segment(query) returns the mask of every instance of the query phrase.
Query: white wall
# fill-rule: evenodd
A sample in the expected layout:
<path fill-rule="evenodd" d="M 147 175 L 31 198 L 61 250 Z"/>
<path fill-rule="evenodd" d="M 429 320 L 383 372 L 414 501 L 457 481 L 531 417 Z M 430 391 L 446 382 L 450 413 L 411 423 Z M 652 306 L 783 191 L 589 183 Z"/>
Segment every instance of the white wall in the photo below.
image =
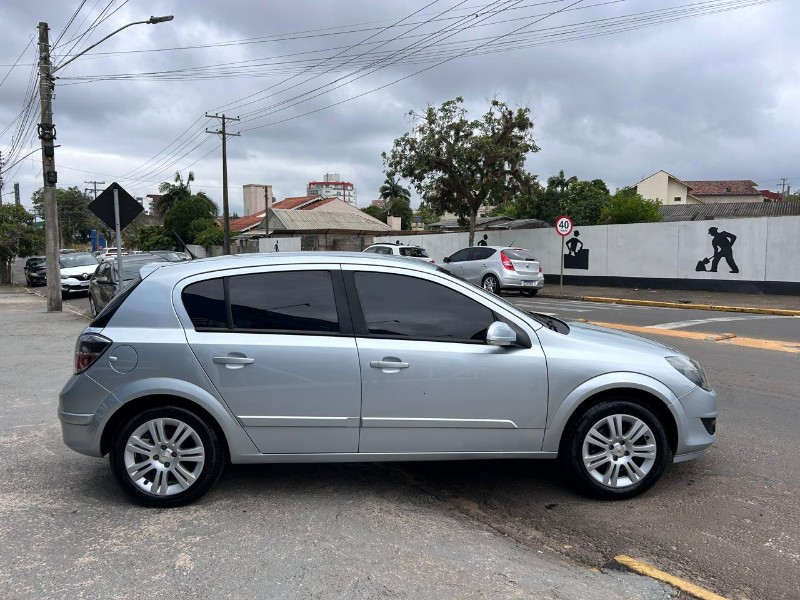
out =
<path fill-rule="evenodd" d="M 275 245 L 278 244 L 278 252 L 297 252 L 301 251 L 301 237 L 295 237 L 291 238 L 285 237 L 278 237 L 276 238 L 262 238 L 258 239 L 259 245 L 259 252 L 275 252 Z"/>
<path fill-rule="evenodd" d="M 800 282 L 800 217 L 766 217 L 762 218 L 708 220 L 700 221 L 578 227 L 579 238 L 589 252 L 588 269 L 564 269 L 565 275 L 659 279 L 741 282 Z M 530 249 L 539 259 L 546 275 L 559 274 L 562 249 L 561 238 L 553 228 L 543 229 L 476 232 L 475 243 L 486 233 L 488 245 L 511 245 Z M 437 263 L 457 250 L 467 246 L 468 233 L 437 233 L 426 235 L 398 235 L 375 237 L 376 241 L 423 246 Z M 731 273 L 725 257 L 720 259 L 717 272 L 710 272 L 711 262 L 705 265 L 706 271 L 696 271 L 698 261 L 713 257 L 712 236 L 708 231 L 712 226 L 737 236 L 731 251 L 740 273 Z"/>

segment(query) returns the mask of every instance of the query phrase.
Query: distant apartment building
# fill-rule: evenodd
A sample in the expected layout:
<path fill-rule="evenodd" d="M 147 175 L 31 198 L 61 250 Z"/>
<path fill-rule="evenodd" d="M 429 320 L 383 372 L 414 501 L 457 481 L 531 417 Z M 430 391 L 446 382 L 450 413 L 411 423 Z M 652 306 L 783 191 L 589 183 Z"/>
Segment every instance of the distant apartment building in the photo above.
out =
<path fill-rule="evenodd" d="M 271 185 L 261 184 L 245 184 L 243 187 L 243 205 L 245 217 L 265 212 L 272 206 L 274 199 Z"/>
<path fill-rule="evenodd" d="M 148 214 L 163 217 L 160 213 L 158 209 L 158 204 L 160 200 L 161 196 L 160 194 L 149 194 L 146 196 L 149 200 L 148 207 Z"/>
<path fill-rule="evenodd" d="M 339 173 L 326 173 L 323 181 L 312 181 L 307 184 L 307 196 L 317 196 L 337 198 L 353 206 L 357 206 L 356 195 L 356 191 L 353 183 L 342 181 Z"/>

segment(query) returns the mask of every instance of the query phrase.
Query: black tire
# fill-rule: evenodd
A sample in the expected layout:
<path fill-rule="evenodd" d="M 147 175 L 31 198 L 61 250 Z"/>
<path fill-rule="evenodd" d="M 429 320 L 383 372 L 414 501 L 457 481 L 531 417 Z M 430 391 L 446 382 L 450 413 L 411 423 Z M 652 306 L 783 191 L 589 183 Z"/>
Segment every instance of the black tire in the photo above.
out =
<path fill-rule="evenodd" d="M 122 424 L 115 433 L 109 456 L 112 472 L 125 493 L 134 503 L 150 507 L 169 508 L 190 504 L 204 495 L 221 475 L 227 460 L 223 445 L 212 426 L 189 410 L 173 406 L 164 406 L 143 411 L 134 415 Z M 145 446 L 138 447 L 139 451 L 128 451 L 128 441 L 137 430 L 146 429 L 148 422 L 163 420 L 164 444 L 153 443 L 152 435 L 147 431 L 139 435 Z M 189 427 L 192 433 L 186 440 L 178 444 L 173 443 L 183 435 L 178 433 L 178 423 Z M 194 479 L 190 484 L 182 485 L 178 477 L 180 467 L 186 473 L 190 468 Z M 128 472 L 125 462 L 143 465 L 138 472 L 142 476 L 135 480 Z M 157 494 L 152 491 L 157 482 L 163 483 L 164 494 Z M 150 451 L 158 454 L 159 460 L 143 451 L 146 445 L 152 447 Z M 189 453 L 196 457 L 199 452 L 203 457 L 202 464 L 189 458 Z M 180 453 L 185 453 L 186 460 L 181 462 Z M 178 456 L 170 463 L 169 455 Z M 145 489 L 149 484 L 150 490 Z"/>
<path fill-rule="evenodd" d="M 525 297 L 533 297 L 537 295 L 539 290 L 537 289 L 524 289 L 520 291 L 520 294 Z"/>
<path fill-rule="evenodd" d="M 647 408 L 625 397 L 608 399 L 590 408 L 575 419 L 563 434 L 559 458 L 563 466 L 580 492 L 591 497 L 609 500 L 622 500 L 634 497 L 648 490 L 662 475 L 666 467 L 672 460 L 672 453 L 665 429 L 657 416 Z M 592 429 L 611 440 L 623 439 L 634 430 L 635 421 L 643 423 L 647 429 L 624 445 L 617 442 L 606 447 L 586 439 Z M 622 435 L 614 439 L 605 419 L 619 415 Z M 583 458 L 584 442 L 587 442 L 587 454 L 598 457 L 593 464 L 598 467 L 593 469 L 585 464 Z M 615 470 L 620 476 L 615 487 L 595 477 L 612 477 Z M 643 458 L 639 454 L 649 454 L 654 444 L 655 457 Z M 641 475 L 636 475 L 634 464 L 638 468 Z"/>
<path fill-rule="evenodd" d="M 33 285 L 29 276 L 27 274 L 26 277 L 26 286 L 29 287 L 33 287 Z"/>
<path fill-rule="evenodd" d="M 500 295 L 500 286 L 499 281 L 495 275 L 491 274 L 486 274 L 482 280 L 482 285 L 483 289 L 487 291 L 496 295 Z"/>

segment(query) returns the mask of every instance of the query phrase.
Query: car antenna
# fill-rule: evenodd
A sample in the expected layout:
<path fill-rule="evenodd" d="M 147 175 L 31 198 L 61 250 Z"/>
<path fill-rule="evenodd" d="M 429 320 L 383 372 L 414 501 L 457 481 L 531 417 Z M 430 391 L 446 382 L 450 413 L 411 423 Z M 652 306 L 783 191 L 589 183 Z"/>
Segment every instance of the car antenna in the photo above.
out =
<path fill-rule="evenodd" d="M 186 252 L 190 255 L 193 260 L 198 258 L 197 257 L 188 247 L 175 230 L 172 230 L 172 233 L 177 239 L 183 247 Z"/>

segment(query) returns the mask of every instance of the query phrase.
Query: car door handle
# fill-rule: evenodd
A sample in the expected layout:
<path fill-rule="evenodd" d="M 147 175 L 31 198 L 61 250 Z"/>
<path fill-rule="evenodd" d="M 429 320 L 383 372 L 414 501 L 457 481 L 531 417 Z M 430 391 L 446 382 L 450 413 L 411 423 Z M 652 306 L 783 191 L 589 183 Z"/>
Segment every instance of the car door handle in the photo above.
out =
<path fill-rule="evenodd" d="M 389 360 L 376 360 L 370 362 L 370 367 L 374 368 L 385 369 L 403 369 L 409 367 L 409 363 L 405 362 Z"/>
<path fill-rule="evenodd" d="M 219 356 L 213 358 L 213 362 L 217 364 L 222 364 L 243 365 L 250 364 L 254 363 L 254 359 L 248 357 L 226 356 Z"/>

